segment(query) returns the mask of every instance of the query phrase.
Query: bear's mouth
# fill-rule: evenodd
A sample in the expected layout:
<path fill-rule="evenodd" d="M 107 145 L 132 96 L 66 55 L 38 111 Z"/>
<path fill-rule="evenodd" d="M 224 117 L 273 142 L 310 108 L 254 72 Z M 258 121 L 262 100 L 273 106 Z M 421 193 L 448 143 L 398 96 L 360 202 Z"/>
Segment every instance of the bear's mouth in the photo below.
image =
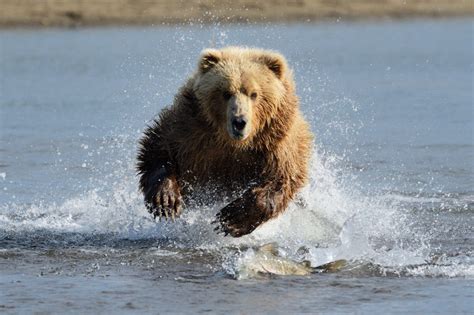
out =
<path fill-rule="evenodd" d="M 238 140 L 242 140 L 244 139 L 244 135 L 241 133 L 235 132 L 234 131 L 231 135 L 233 139 Z"/>
<path fill-rule="evenodd" d="M 247 124 L 247 120 L 243 117 L 233 117 L 231 121 L 231 137 L 237 140 L 241 140 L 245 138 L 245 132 Z"/>

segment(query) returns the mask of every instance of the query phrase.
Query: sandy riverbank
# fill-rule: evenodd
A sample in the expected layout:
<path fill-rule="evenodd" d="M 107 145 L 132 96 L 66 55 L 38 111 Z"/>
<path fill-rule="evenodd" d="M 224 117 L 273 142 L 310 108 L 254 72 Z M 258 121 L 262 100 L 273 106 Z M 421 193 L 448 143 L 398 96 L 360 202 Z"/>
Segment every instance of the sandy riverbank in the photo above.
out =
<path fill-rule="evenodd" d="M 65 27 L 95 25 L 151 25 L 185 23 L 246 22 L 292 22 L 296 21 L 309 22 L 340 19 L 345 20 L 374 18 L 383 19 L 392 19 L 416 17 L 445 17 L 474 16 L 473 0 L 326 0 L 268 0 L 264 1 L 234 0 L 230 1 L 202 0 L 177 1 L 167 0 L 1 0 L 0 5 L 0 27 L 33 26 L 61 26 Z"/>

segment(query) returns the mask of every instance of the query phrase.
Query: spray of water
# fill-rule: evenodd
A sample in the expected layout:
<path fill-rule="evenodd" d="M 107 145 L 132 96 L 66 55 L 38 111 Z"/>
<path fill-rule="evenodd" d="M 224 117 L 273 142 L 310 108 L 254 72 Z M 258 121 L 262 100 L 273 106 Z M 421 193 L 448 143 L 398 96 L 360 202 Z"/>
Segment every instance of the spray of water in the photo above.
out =
<path fill-rule="evenodd" d="M 351 186 L 350 182 L 341 181 L 335 157 L 314 151 L 311 166 L 310 184 L 302 190 L 297 199 L 281 216 L 263 225 L 250 235 L 237 239 L 225 237 L 214 232 L 211 222 L 222 204 L 187 209 L 181 218 L 175 222 L 154 222 L 143 206 L 141 197 L 136 186 L 136 176 L 130 171 L 122 175 L 121 180 L 101 179 L 97 187 L 109 187 L 105 189 L 93 189 L 59 204 L 35 203 L 31 205 L 4 205 L 0 210 L 0 223 L 3 233 L 35 233 L 39 231 L 47 231 L 52 234 L 77 233 L 88 236 L 105 235 L 113 239 L 159 239 L 166 247 L 193 248 L 226 253 L 224 268 L 232 275 L 242 267 L 239 253 L 222 249 L 256 246 L 271 242 L 277 242 L 287 256 L 298 260 L 309 259 L 314 266 L 338 259 L 366 262 L 397 270 L 406 266 L 425 264 L 429 256 L 429 248 L 423 240 L 424 236 L 414 234 L 407 223 L 407 215 L 396 204 L 381 197 L 364 196 Z M 443 271 L 420 267 L 412 270 L 414 274 L 439 272 Z M 305 248 L 304 255 L 298 254 L 300 248 Z"/>

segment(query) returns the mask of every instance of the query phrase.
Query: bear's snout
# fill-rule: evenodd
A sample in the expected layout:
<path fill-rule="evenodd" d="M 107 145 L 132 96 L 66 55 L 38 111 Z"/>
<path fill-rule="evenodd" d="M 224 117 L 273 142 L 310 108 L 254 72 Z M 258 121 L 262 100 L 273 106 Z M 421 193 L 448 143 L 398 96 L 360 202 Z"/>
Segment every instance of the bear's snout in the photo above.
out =
<path fill-rule="evenodd" d="M 251 109 L 250 102 L 244 96 L 240 95 L 236 95 L 231 98 L 229 104 L 227 115 L 227 130 L 230 137 L 236 140 L 242 140 L 246 139 L 249 135 L 251 130 Z"/>

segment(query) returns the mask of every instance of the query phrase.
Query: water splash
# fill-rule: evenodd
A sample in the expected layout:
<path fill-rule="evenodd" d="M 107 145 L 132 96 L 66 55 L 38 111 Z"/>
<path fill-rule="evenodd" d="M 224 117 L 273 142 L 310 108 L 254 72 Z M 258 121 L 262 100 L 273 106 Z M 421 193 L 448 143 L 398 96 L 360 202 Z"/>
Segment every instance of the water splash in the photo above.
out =
<path fill-rule="evenodd" d="M 323 152 L 314 152 L 311 165 L 309 185 L 302 190 L 297 199 L 281 216 L 266 223 L 250 235 L 238 239 L 226 238 L 215 233 L 211 224 L 215 213 L 221 208 L 222 203 L 185 211 L 182 217 L 175 222 L 154 222 L 143 206 L 141 194 L 137 191 L 135 174 L 121 174 L 121 180 L 105 179 L 107 189 L 93 189 L 61 203 L 8 204 L 0 207 L 0 223 L 2 235 L 34 234 L 48 232 L 52 236 L 76 233 L 86 237 L 104 235 L 111 242 L 121 239 L 158 239 L 163 246 L 189 249 L 194 248 L 223 253 L 224 267 L 228 273 L 233 274 L 243 266 L 236 263 L 242 255 L 248 255 L 245 248 L 276 241 L 282 249 L 283 256 L 297 260 L 309 260 L 315 266 L 339 259 L 368 263 L 380 266 L 387 272 L 396 272 L 412 275 L 444 275 L 449 276 L 472 275 L 472 264 L 464 264 L 459 268 L 454 267 L 448 258 L 440 266 L 429 264 L 431 252 L 427 235 L 411 229 L 409 213 L 400 206 L 399 202 L 386 196 L 363 196 L 341 173 L 337 157 Z M 128 170 L 133 169 L 131 161 Z"/>

